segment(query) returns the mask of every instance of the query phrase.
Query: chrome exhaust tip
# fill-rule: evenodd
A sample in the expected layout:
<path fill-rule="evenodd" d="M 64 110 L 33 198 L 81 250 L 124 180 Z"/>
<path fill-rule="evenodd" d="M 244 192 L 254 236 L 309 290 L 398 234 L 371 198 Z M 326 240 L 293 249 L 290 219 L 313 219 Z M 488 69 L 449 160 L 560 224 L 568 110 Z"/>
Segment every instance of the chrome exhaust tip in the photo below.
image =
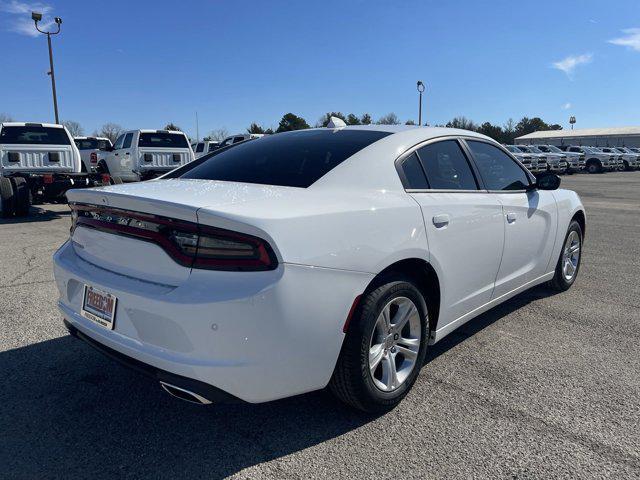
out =
<path fill-rule="evenodd" d="M 175 397 L 188 402 L 195 403 L 201 405 L 207 405 L 212 403 L 211 401 L 195 393 L 177 386 L 160 381 L 160 385 L 166 392 Z"/>

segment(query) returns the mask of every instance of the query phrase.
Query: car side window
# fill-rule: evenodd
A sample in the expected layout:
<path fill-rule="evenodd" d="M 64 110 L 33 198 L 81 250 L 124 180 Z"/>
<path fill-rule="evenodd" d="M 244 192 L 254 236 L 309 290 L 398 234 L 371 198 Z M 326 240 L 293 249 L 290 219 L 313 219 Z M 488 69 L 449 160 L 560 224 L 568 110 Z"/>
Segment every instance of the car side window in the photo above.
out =
<path fill-rule="evenodd" d="M 405 189 L 428 189 L 429 187 L 426 177 L 416 153 L 413 153 L 400 161 L 399 168 L 401 179 Z"/>
<path fill-rule="evenodd" d="M 204 143 L 201 142 L 196 145 L 196 153 L 200 153 L 203 152 L 204 148 Z"/>
<path fill-rule="evenodd" d="M 131 146 L 133 135 L 133 133 L 127 133 L 124 139 L 123 145 L 122 148 L 130 148 Z"/>
<path fill-rule="evenodd" d="M 234 138 L 233 143 L 237 143 L 242 141 L 246 139 L 245 138 L 241 136 L 239 136 Z"/>
<path fill-rule="evenodd" d="M 212 143 L 210 143 L 208 147 L 208 152 L 214 151 L 216 149 L 217 145 L 218 144 Z"/>
<path fill-rule="evenodd" d="M 122 143 L 123 145 L 125 135 L 123 134 L 117 138 L 117 139 L 114 145 L 114 149 L 117 149 L 115 150 L 122 148 Z"/>
<path fill-rule="evenodd" d="M 503 151 L 491 144 L 478 141 L 467 140 L 467 143 L 472 153 L 479 171 L 488 190 L 524 190 L 529 186 L 530 182 L 529 177 L 521 166 Z"/>
<path fill-rule="evenodd" d="M 418 156 L 421 161 L 422 166 L 426 175 L 427 181 L 431 189 L 462 190 L 477 190 L 478 186 L 467 159 L 460 146 L 456 140 L 446 140 L 427 145 L 417 150 Z"/>

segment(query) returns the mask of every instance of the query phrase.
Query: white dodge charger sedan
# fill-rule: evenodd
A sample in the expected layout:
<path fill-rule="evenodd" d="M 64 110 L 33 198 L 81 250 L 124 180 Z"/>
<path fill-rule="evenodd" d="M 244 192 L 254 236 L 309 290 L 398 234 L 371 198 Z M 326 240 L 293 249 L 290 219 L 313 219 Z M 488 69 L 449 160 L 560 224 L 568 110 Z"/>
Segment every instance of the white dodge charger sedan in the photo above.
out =
<path fill-rule="evenodd" d="M 217 150 L 154 181 L 68 192 L 72 215 L 71 237 L 54 255 L 55 277 L 60 296 L 59 307 L 70 332 L 107 354 L 152 376 L 172 395 L 202 404 L 227 400 L 264 402 L 328 387 L 343 401 L 367 412 L 392 408 L 408 393 L 422 367 L 427 349 L 473 317 L 529 288 L 547 281 L 555 290 L 567 290 L 578 276 L 585 225 L 585 212 L 577 193 L 559 189 L 560 178 L 550 173 L 536 179 L 502 146 L 485 136 L 463 130 L 380 125 L 343 127 L 336 122 L 325 128 L 287 132 Z"/>

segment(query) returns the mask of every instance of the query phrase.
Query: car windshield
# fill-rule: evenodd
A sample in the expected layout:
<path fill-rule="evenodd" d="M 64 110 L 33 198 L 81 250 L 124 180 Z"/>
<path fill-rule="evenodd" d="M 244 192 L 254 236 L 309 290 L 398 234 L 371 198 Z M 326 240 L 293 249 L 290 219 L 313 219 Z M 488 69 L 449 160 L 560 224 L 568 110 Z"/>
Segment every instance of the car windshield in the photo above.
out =
<path fill-rule="evenodd" d="M 138 146 L 142 147 L 165 148 L 188 148 L 189 146 L 185 135 L 181 133 L 157 132 L 141 132 L 138 144 Z"/>
<path fill-rule="evenodd" d="M 26 126 L 3 126 L 0 135 L 0 144 L 17 144 L 40 145 L 70 145 L 70 141 L 68 136 L 63 128 L 59 128 L 38 126 L 24 125 Z"/>
<path fill-rule="evenodd" d="M 552 145 L 546 146 L 547 150 L 556 153 L 566 153 L 562 151 L 562 150 L 555 146 Z"/>
<path fill-rule="evenodd" d="M 526 148 L 528 152 L 533 153 L 543 153 L 541 150 L 534 146 L 527 146 Z"/>
<path fill-rule="evenodd" d="M 342 162 L 367 146 L 389 135 L 389 132 L 365 130 L 352 130 L 312 129 L 271 135 L 257 140 L 240 143 L 230 148 L 220 149 L 177 170 L 166 177 L 176 177 L 190 179 L 202 179 L 273 185 L 307 188 Z"/>
<path fill-rule="evenodd" d="M 508 150 L 513 153 L 521 153 L 521 152 L 517 147 L 508 145 L 506 146 L 507 150 Z"/>

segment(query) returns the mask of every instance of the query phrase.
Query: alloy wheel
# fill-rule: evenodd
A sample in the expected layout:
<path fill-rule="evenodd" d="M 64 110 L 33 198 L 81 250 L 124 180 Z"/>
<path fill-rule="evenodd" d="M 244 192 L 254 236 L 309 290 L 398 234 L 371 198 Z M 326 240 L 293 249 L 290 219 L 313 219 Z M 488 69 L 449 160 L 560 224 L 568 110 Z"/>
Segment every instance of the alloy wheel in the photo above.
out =
<path fill-rule="evenodd" d="M 371 335 L 368 364 L 370 375 L 376 387 L 385 392 L 392 392 L 401 387 L 416 366 L 422 335 L 420 313 L 413 301 L 405 297 L 396 297 L 387 303 L 378 316 Z"/>
<path fill-rule="evenodd" d="M 575 276 L 577 271 L 580 258 L 581 248 L 581 242 L 580 235 L 574 229 L 569 234 L 565 243 L 563 251 L 562 264 L 562 270 L 564 278 L 567 282 L 571 282 Z"/>

